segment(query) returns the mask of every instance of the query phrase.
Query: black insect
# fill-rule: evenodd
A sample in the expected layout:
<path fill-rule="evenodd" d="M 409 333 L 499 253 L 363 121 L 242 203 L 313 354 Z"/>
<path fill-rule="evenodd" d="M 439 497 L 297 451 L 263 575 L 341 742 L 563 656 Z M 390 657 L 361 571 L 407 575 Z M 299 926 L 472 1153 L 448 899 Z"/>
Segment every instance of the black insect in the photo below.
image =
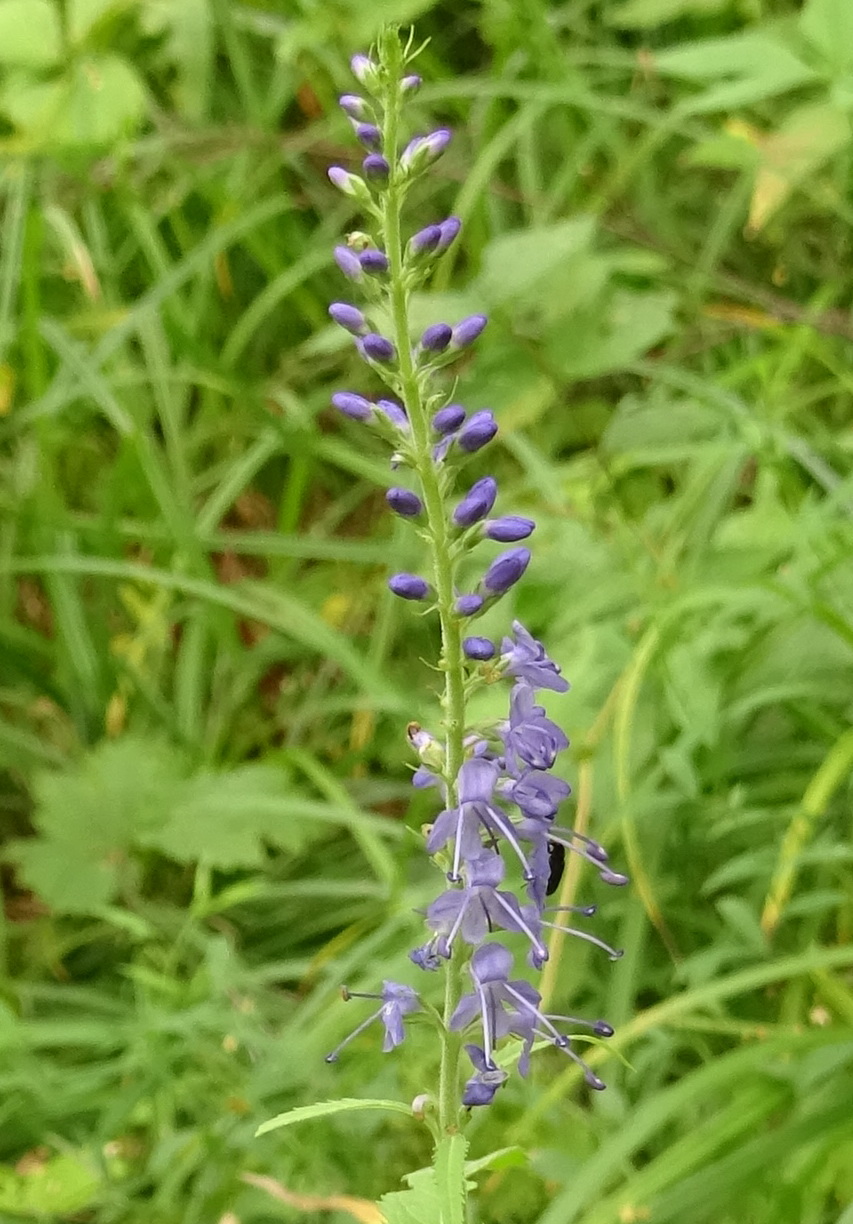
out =
<path fill-rule="evenodd" d="M 548 846 L 549 868 L 549 877 L 545 895 L 550 896 L 557 891 L 564 874 L 566 857 L 566 850 L 562 844 L 555 842 L 550 842 Z"/>

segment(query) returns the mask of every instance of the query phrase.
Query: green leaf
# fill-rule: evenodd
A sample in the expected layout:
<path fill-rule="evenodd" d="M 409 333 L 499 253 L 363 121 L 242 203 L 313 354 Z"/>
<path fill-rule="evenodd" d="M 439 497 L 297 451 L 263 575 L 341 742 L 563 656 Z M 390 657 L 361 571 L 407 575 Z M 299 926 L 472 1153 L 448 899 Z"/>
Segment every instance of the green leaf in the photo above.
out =
<path fill-rule="evenodd" d="M 143 835 L 140 840 L 179 862 L 200 862 L 225 869 L 258 866 L 264 861 L 263 842 L 267 841 L 294 851 L 304 845 L 304 824 L 288 819 L 284 806 L 287 799 L 292 796 L 292 784 L 288 773 L 274 767 L 249 764 L 228 772 L 203 772 L 188 781 L 169 814 L 169 821 Z"/>
<path fill-rule="evenodd" d="M 549 358 L 566 377 L 577 379 L 597 377 L 625 367 L 644 354 L 674 330 L 675 294 L 669 291 L 644 292 L 616 289 L 593 309 L 572 317 L 571 323 L 562 322 L 553 328 L 548 341 Z"/>
<path fill-rule="evenodd" d="M 461 1134 L 444 1136 L 437 1146 L 434 1155 L 434 1171 L 439 1203 L 439 1208 L 441 1224 L 465 1224 L 467 1193 L 467 1181 L 465 1171 L 465 1158 L 467 1151 L 467 1142 Z"/>
<path fill-rule="evenodd" d="M 540 296 L 545 282 L 556 272 L 565 273 L 566 261 L 584 252 L 590 245 L 594 231 L 594 220 L 589 217 L 578 217 L 558 224 L 503 234 L 490 242 L 484 251 L 482 267 L 475 286 L 482 299 L 493 306 L 509 302 L 523 307 L 526 298 L 536 303 Z"/>
<path fill-rule="evenodd" d="M 146 107 L 145 88 L 136 71 L 121 57 L 106 55 L 73 62 L 62 77 L 49 81 L 36 81 L 19 75 L 8 80 L 0 96 L 0 104 L 16 127 L 37 147 L 96 147 L 109 144 L 136 128 L 143 118 Z"/>
<path fill-rule="evenodd" d="M 732 0 L 624 0 L 626 1 L 605 17 L 607 24 L 620 29 L 649 28 L 690 15 L 701 15 L 721 12 L 729 8 Z"/>
<path fill-rule="evenodd" d="M 384 1195 L 379 1202 L 379 1206 L 388 1224 L 448 1224 L 443 1216 L 436 1182 L 435 1169 L 429 1168 L 408 1176 L 409 1189 Z"/>
<path fill-rule="evenodd" d="M 323 1102 L 308 1106 L 298 1107 L 278 1115 L 261 1124 L 254 1133 L 257 1137 L 281 1128 L 345 1112 L 366 1111 L 383 1111 L 400 1113 L 412 1119 L 411 1107 L 397 1101 L 377 1099 L 362 1099 L 344 1098 L 338 1100 Z"/>
<path fill-rule="evenodd" d="M 760 230 L 800 184 L 809 179 L 852 140 L 850 118 L 841 110 L 829 103 L 800 106 L 789 114 L 780 129 L 758 142 L 759 157 L 749 215 L 749 229 L 754 232 Z"/>
<path fill-rule="evenodd" d="M 98 1196 L 100 1181 L 96 1171 L 75 1154 L 55 1154 L 43 1161 L 35 1161 L 25 1172 L 0 1165 L 0 1210 L 25 1218 L 41 1220 L 47 1217 L 54 1219 L 78 1213 L 91 1206 Z"/>
<path fill-rule="evenodd" d="M 709 89 L 681 103 L 679 109 L 686 113 L 701 114 L 730 109 L 789 92 L 817 79 L 817 73 L 778 38 L 764 31 L 756 30 L 730 36 L 684 44 L 656 54 L 654 60 L 656 69 L 663 74 L 701 82 L 713 82 Z"/>
<path fill-rule="evenodd" d="M 799 27 L 802 34 L 826 61 L 833 76 L 840 76 L 853 69 L 853 5 L 847 0 L 807 0 L 799 20 Z"/>
<path fill-rule="evenodd" d="M 147 33 L 165 36 L 163 52 L 175 67 L 178 76 L 172 90 L 177 109 L 192 122 L 201 122 L 209 115 L 215 48 L 213 16 L 209 0 L 148 0 L 141 12 L 142 23 Z"/>
<path fill-rule="evenodd" d="M 66 0 L 67 23 L 69 35 L 73 42 L 78 43 L 87 37 L 98 23 L 105 19 L 125 13 L 138 6 L 140 0 Z"/>
<path fill-rule="evenodd" d="M 55 6 L 47 0 L 0 0 L 0 64 L 10 67 L 45 68 L 54 64 L 60 56 L 62 47 L 60 23 Z"/>

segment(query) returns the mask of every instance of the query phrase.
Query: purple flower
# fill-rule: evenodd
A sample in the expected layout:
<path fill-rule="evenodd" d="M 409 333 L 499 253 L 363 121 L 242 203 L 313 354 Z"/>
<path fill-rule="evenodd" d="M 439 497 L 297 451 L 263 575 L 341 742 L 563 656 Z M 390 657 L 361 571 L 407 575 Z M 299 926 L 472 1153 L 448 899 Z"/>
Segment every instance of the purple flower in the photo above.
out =
<path fill-rule="evenodd" d="M 495 653 L 495 646 L 491 639 L 484 637 L 471 636 L 464 639 L 462 644 L 464 653 L 469 659 L 483 661 L 491 659 Z"/>
<path fill-rule="evenodd" d="M 327 171 L 328 177 L 332 184 L 344 194 L 352 198 L 364 200 L 366 188 L 363 181 L 359 176 L 351 174 L 343 168 L 338 166 L 332 166 Z"/>
<path fill-rule="evenodd" d="M 360 120 L 366 118 L 370 112 L 370 108 L 365 99 L 358 95 L 352 94 L 344 94 L 339 97 L 339 105 L 344 112 L 352 119 Z"/>
<path fill-rule="evenodd" d="M 337 392 L 331 398 L 332 405 L 345 415 L 360 421 L 368 421 L 373 413 L 373 404 L 362 396 L 349 392 Z"/>
<path fill-rule="evenodd" d="M 394 487 L 387 490 L 386 495 L 386 502 L 393 511 L 403 517 L 415 518 L 423 512 L 423 504 L 420 498 L 413 492 L 404 488 Z"/>
<path fill-rule="evenodd" d="M 532 769 L 523 771 L 517 779 L 511 778 L 502 779 L 498 789 L 503 797 L 515 804 L 525 816 L 535 819 L 549 820 L 555 818 L 559 805 L 572 793 L 568 783 L 548 772 Z"/>
<path fill-rule="evenodd" d="M 500 1069 L 488 1059 L 483 1049 L 473 1044 L 466 1044 L 465 1049 L 475 1069 L 475 1074 L 465 1083 L 462 1100 L 463 1105 L 470 1107 L 487 1105 L 491 1103 L 497 1090 L 508 1078 L 508 1073 Z"/>
<path fill-rule="evenodd" d="M 462 888 L 450 888 L 432 902 L 427 911 L 427 924 L 436 935 L 435 948 L 439 956 L 449 959 L 456 936 L 473 945 L 480 944 L 494 927 L 514 932 L 523 932 L 536 943 L 537 950 L 547 959 L 547 951 L 530 931 L 514 893 L 499 890 L 498 886 L 503 879 L 505 868 L 500 854 L 490 850 L 481 849 L 466 860 L 467 884 Z"/>
<path fill-rule="evenodd" d="M 351 304 L 337 302 L 331 304 L 328 309 L 328 313 L 335 322 L 348 331 L 355 335 L 361 334 L 367 326 L 365 317 L 361 311 Z"/>
<path fill-rule="evenodd" d="M 535 689 L 543 688 L 558 692 L 566 692 L 569 688 L 569 684 L 561 675 L 560 667 L 549 658 L 542 643 L 533 637 L 517 619 L 513 624 L 514 639 L 505 636 L 502 643 L 502 659 L 506 674 L 525 682 Z"/>
<path fill-rule="evenodd" d="M 482 609 L 484 602 L 482 596 L 475 594 L 465 594 L 457 597 L 455 603 L 455 609 L 458 615 L 465 617 L 469 617 L 474 615 Z"/>
<path fill-rule="evenodd" d="M 523 1076 L 528 1072 L 530 1051 L 535 1038 L 547 1040 L 565 1053 L 583 1069 L 587 1085 L 599 1091 L 605 1085 L 572 1049 L 570 1040 L 555 1027 L 554 1020 L 566 1020 L 589 1027 L 600 1036 L 612 1035 L 612 1028 L 603 1021 L 579 1021 L 574 1018 L 549 1015 L 540 1010 L 541 995 L 529 982 L 509 979 L 512 963 L 511 952 L 499 943 L 490 943 L 478 947 L 472 956 L 470 970 L 475 990 L 462 998 L 450 1022 L 450 1027 L 457 1031 L 465 1028 L 479 1016 L 482 1024 L 483 1038 L 482 1052 L 484 1065 L 493 1065 L 492 1056 L 498 1039 L 509 1034 L 518 1035 L 524 1042 L 524 1049 L 519 1062 L 519 1071 Z"/>
<path fill-rule="evenodd" d="M 422 78 L 416 74 L 409 74 L 401 79 L 400 86 L 402 93 L 414 93 L 419 89 L 422 83 Z"/>
<path fill-rule="evenodd" d="M 410 986 L 385 980 L 381 994 L 354 992 L 344 989 L 343 994 L 345 1001 L 354 998 L 367 998 L 381 1000 L 382 1004 L 379 1009 L 359 1025 L 324 1060 L 330 1063 L 337 1061 L 341 1051 L 363 1031 L 377 1020 L 381 1020 L 384 1030 L 383 1051 L 387 1053 L 401 1044 L 404 1039 L 403 1017 L 417 1010 L 420 1006 L 419 996 Z"/>
<path fill-rule="evenodd" d="M 375 124 L 371 123 L 359 122 L 354 125 L 355 134 L 360 143 L 370 150 L 380 150 L 382 141 L 382 134 L 379 128 Z"/>
<path fill-rule="evenodd" d="M 407 145 L 400 156 L 399 162 L 401 170 L 405 173 L 419 173 L 434 163 L 447 147 L 452 139 L 452 133 L 446 129 L 439 129 L 425 136 L 418 136 L 412 139 Z"/>
<path fill-rule="evenodd" d="M 437 323 L 427 328 L 422 335 L 420 343 L 424 351 L 438 353 L 444 350 L 450 342 L 452 334 L 450 326 L 444 323 Z"/>
<path fill-rule="evenodd" d="M 387 184 L 390 176 L 390 166 L 386 158 L 378 153 L 370 153 L 363 159 L 362 166 L 365 178 L 379 185 Z"/>
<path fill-rule="evenodd" d="M 484 329 L 488 321 L 487 316 L 479 313 L 466 318 L 454 327 L 452 343 L 454 348 L 459 349 L 469 346 L 477 339 Z"/>
<path fill-rule="evenodd" d="M 491 595 L 496 596 L 502 595 L 518 582 L 524 573 L 531 558 L 531 553 L 525 548 L 510 549 L 499 555 L 491 564 L 482 581 L 483 588 Z"/>
<path fill-rule="evenodd" d="M 442 436 L 453 432 L 464 422 L 466 415 L 464 408 L 458 404 L 451 404 L 435 413 L 432 419 L 432 426 L 435 432 Z"/>
<path fill-rule="evenodd" d="M 481 410 L 473 414 L 462 427 L 456 438 L 457 445 L 467 453 L 473 453 L 480 449 L 493 439 L 498 428 L 493 414 L 487 410 Z"/>
<path fill-rule="evenodd" d="M 558 752 L 566 748 L 569 741 L 560 727 L 545 716 L 544 708 L 536 704 L 534 691 L 524 683 L 518 683 L 512 691 L 509 722 L 502 735 L 506 749 L 507 766 L 512 773 L 517 776 L 524 771 L 524 765 L 540 770 L 551 769 Z"/>
<path fill-rule="evenodd" d="M 497 484 L 493 477 L 484 477 L 474 483 L 455 509 L 452 516 L 454 524 L 459 527 L 468 527 L 486 517 L 493 507 L 497 496 Z"/>
<path fill-rule="evenodd" d="M 336 263 L 344 274 L 350 279 L 356 281 L 361 279 L 363 274 L 362 266 L 358 256 L 348 247 L 341 245 L 336 245 L 333 252 Z"/>
<path fill-rule="evenodd" d="M 482 848 L 480 833 L 480 816 L 475 809 L 478 804 L 489 804 L 499 771 L 496 763 L 475 757 L 463 762 L 457 779 L 458 789 L 458 806 L 439 813 L 427 838 L 426 849 L 428 854 L 433 855 L 452 839 L 454 843 L 453 864 L 447 878 L 459 882 L 461 861 L 474 857 Z"/>
<path fill-rule="evenodd" d="M 388 363 L 396 360 L 396 350 L 392 342 L 386 338 L 376 333 L 368 333 L 362 337 L 358 343 L 360 350 L 364 356 L 377 362 Z"/>
<path fill-rule="evenodd" d="M 529 537 L 535 529 L 535 521 L 519 516 L 508 515 L 486 522 L 483 526 L 483 533 L 485 537 L 499 542 L 515 542 Z"/>
<path fill-rule="evenodd" d="M 391 576 L 388 580 L 389 589 L 396 595 L 407 600 L 418 601 L 426 600 L 432 593 L 431 588 L 427 582 L 420 576 L 408 573 L 399 573 Z"/>
<path fill-rule="evenodd" d="M 442 233 L 440 225 L 432 224 L 420 230 L 413 235 L 408 244 L 410 253 L 415 256 L 428 254 L 436 250 L 441 240 Z"/>
<path fill-rule="evenodd" d="M 361 269 L 365 272 L 372 275 L 378 275 L 386 273 L 389 268 L 389 262 L 385 253 L 375 248 L 367 248 L 360 253 L 358 258 Z"/>

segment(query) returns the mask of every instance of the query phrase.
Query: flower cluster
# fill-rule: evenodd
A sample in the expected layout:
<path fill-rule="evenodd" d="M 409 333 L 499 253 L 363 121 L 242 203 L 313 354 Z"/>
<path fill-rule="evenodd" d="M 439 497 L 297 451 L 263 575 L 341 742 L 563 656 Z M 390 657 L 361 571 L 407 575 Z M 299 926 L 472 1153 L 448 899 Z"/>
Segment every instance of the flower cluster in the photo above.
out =
<path fill-rule="evenodd" d="M 432 574 L 396 573 L 388 581 L 392 593 L 437 611 L 442 631 L 441 669 L 445 674 L 443 735 L 435 735 L 412 723 L 408 737 L 420 760 L 413 784 L 437 789 L 445 804 L 427 833 L 426 850 L 445 871 L 447 886 L 426 910 L 427 941 L 410 955 L 421 970 L 466 966 L 474 988 L 467 994 L 451 991 L 442 1024 L 447 1035 L 477 1027 L 477 1037 L 465 1046 L 474 1069 L 461 1094 L 465 1106 L 489 1104 L 507 1074 L 494 1061 L 497 1042 L 510 1035 L 522 1041 L 519 1069 L 525 1075 L 534 1040 L 547 1041 L 580 1064 L 591 1088 L 604 1087 L 557 1025 L 580 1027 L 601 1038 L 613 1035 L 608 1023 L 543 1012 L 540 993 L 527 980 L 512 978 L 513 952 L 491 936 L 498 931 L 524 944 L 529 967 L 539 971 L 548 958 L 547 932 L 558 930 L 597 945 L 615 960 L 620 954 L 589 932 L 557 921 L 561 908 L 590 918 L 596 907 L 549 907 L 568 851 L 588 861 L 605 884 L 622 885 L 627 879 L 610 868 L 605 848 L 587 836 L 557 824 L 558 811 L 571 789 L 552 770 L 568 739 L 537 699 L 542 690 L 562 693 L 570 687 L 541 644 L 517 620 L 500 642 L 475 631 L 475 623 L 521 579 L 532 557 L 523 542 L 536 529 L 533 520 L 517 514 L 495 514 L 498 484 L 490 474 L 455 492 L 462 465 L 494 439 L 498 425 L 488 409 L 470 413 L 453 399 L 453 384 L 443 372 L 482 333 L 488 322 L 484 314 L 432 325 L 414 338 L 408 326 L 408 295 L 423 286 L 435 264 L 457 239 L 462 223 L 452 215 L 417 231 L 405 241 L 400 228 L 400 208 L 410 185 L 436 162 L 452 139 L 444 127 L 415 137 L 400 149 L 398 130 L 403 104 L 419 87 L 421 78 L 406 72 L 407 55 L 393 34 L 372 57 L 356 55 L 351 66 L 366 95 L 345 94 L 339 101 L 365 151 L 360 174 L 335 166 L 328 173 L 333 184 L 359 204 L 373 232 L 355 232 L 334 252 L 338 267 L 359 291 L 359 304 L 340 301 L 330 307 L 331 318 L 353 336 L 356 349 L 394 398 L 369 399 L 355 391 L 338 392 L 331 400 L 341 413 L 372 428 L 393 447 L 392 472 L 409 472 L 413 486 L 394 484 L 385 494 L 390 511 L 415 523 L 430 549 Z M 475 731 L 465 727 L 465 701 L 478 686 L 506 679 L 512 682 L 507 719 Z M 342 1045 L 378 1018 L 384 1023 L 388 1050 L 403 1040 L 403 1017 L 422 1006 L 412 988 L 385 981 L 381 1006 Z M 509 545 L 463 584 L 475 550 L 484 540 Z"/>

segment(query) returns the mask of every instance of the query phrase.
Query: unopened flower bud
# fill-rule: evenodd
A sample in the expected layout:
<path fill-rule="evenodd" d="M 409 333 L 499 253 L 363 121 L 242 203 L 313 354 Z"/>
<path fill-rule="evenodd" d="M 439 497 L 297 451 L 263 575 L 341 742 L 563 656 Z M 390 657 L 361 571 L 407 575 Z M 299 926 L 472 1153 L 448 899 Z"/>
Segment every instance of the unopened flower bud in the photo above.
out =
<path fill-rule="evenodd" d="M 485 537 L 499 542 L 513 542 L 524 539 L 530 536 L 534 530 L 536 525 L 534 521 L 528 518 L 510 515 L 491 520 L 485 523 L 483 527 L 483 533 Z"/>
<path fill-rule="evenodd" d="M 339 245 L 334 248 L 334 259 L 341 271 L 350 279 L 354 281 L 360 280 L 363 275 L 363 268 L 358 256 L 349 248 L 343 245 Z"/>
<path fill-rule="evenodd" d="M 386 338 L 376 333 L 369 332 L 360 339 L 359 344 L 360 350 L 364 356 L 377 362 L 386 363 L 392 362 L 396 357 L 396 350 L 392 342 Z"/>
<path fill-rule="evenodd" d="M 357 120 L 362 120 L 367 118 L 370 113 L 370 108 L 365 99 L 358 95 L 352 94 L 344 94 L 339 97 L 339 105 L 344 112 L 351 118 Z"/>
<path fill-rule="evenodd" d="M 431 592 L 430 586 L 422 577 L 407 573 L 399 573 L 391 576 L 388 580 L 389 589 L 396 595 L 407 600 L 418 601 L 426 600 Z"/>
<path fill-rule="evenodd" d="M 422 349 L 428 352 L 438 353 L 446 349 L 451 340 L 452 330 L 448 324 L 438 323 L 427 328 L 422 335 L 420 343 Z"/>
<path fill-rule="evenodd" d="M 336 302 L 329 306 L 328 313 L 335 322 L 348 331 L 355 335 L 359 335 L 366 330 L 366 319 L 362 312 L 352 304 Z"/>
<path fill-rule="evenodd" d="M 470 659 L 480 661 L 486 661 L 494 657 L 496 652 L 494 643 L 490 639 L 483 637 L 469 637 L 464 639 L 462 644 L 465 655 Z"/>
<path fill-rule="evenodd" d="M 408 244 L 409 253 L 413 256 L 425 255 L 435 251 L 441 240 L 441 226 L 433 224 L 425 227 L 414 234 Z"/>
<path fill-rule="evenodd" d="M 453 328 L 452 344 L 454 348 L 459 349 L 467 347 L 477 339 L 484 329 L 488 321 L 487 316 L 478 314 L 467 317 Z"/>
<path fill-rule="evenodd" d="M 462 227 L 462 221 L 457 217 L 451 216 L 440 224 L 441 237 L 436 248 L 436 253 L 442 253 L 451 245 L 458 235 Z"/>
<path fill-rule="evenodd" d="M 417 91 L 420 87 L 422 83 L 422 78 L 416 74 L 411 74 L 404 77 L 399 84 L 402 92 L 411 94 Z"/>
<path fill-rule="evenodd" d="M 493 439 L 497 431 L 497 424 L 493 415 L 489 410 L 483 410 L 473 414 L 465 423 L 458 434 L 457 443 L 462 450 L 468 453 L 473 453 L 480 449 Z"/>
<path fill-rule="evenodd" d="M 399 428 L 404 429 L 408 429 L 409 423 L 406 413 L 402 406 L 394 401 L 384 399 L 377 401 L 376 407 L 381 410 L 390 421 Z"/>
<path fill-rule="evenodd" d="M 363 161 L 362 166 L 366 179 L 379 186 L 387 185 L 390 175 L 390 166 L 386 158 L 378 153 L 370 153 Z"/>
<path fill-rule="evenodd" d="M 365 421 L 369 419 L 373 412 L 373 404 L 360 395 L 348 392 L 338 392 L 332 396 L 331 402 L 339 411 L 355 420 Z"/>
<path fill-rule="evenodd" d="M 409 174 L 416 174 L 422 172 L 437 160 L 448 146 L 453 134 L 447 129 L 439 129 L 425 136 L 419 136 L 410 141 L 400 156 L 400 167 L 403 172 Z"/>
<path fill-rule="evenodd" d="M 524 548 L 510 549 L 499 555 L 492 563 L 483 578 L 482 586 L 488 594 L 495 596 L 502 595 L 518 582 L 524 573 L 531 558 L 530 550 Z"/>
<path fill-rule="evenodd" d="M 493 477 L 484 477 L 473 484 L 468 492 L 456 507 L 453 513 L 453 521 L 456 526 L 463 527 L 468 527 L 486 517 L 493 507 L 497 496 L 497 484 Z"/>
<path fill-rule="evenodd" d="M 386 273 L 389 268 L 389 262 L 387 257 L 384 252 L 374 248 L 367 248 L 360 253 L 358 257 L 360 265 L 364 272 L 373 275 L 378 275 Z"/>
<path fill-rule="evenodd" d="M 412 491 L 404 488 L 394 487 L 386 491 L 386 502 L 393 511 L 403 517 L 413 518 L 421 514 L 424 508 L 421 499 Z"/>
<path fill-rule="evenodd" d="M 382 139 L 382 134 L 379 128 L 374 123 L 359 122 L 354 124 L 354 129 L 356 137 L 363 146 L 369 150 L 375 151 L 381 149 Z"/>
<path fill-rule="evenodd" d="M 454 431 L 464 422 L 466 415 L 464 408 L 457 404 L 451 404 L 435 413 L 431 423 L 435 432 L 442 436 Z"/>
<path fill-rule="evenodd" d="M 377 64 L 364 54 L 356 54 L 351 59 L 350 64 L 353 74 L 359 82 L 371 91 L 375 91 L 379 84 L 379 72 Z"/>
<path fill-rule="evenodd" d="M 459 596 L 455 602 L 455 609 L 458 615 L 465 617 L 469 617 L 474 615 L 482 609 L 484 602 L 482 596 L 473 593 Z"/>
<path fill-rule="evenodd" d="M 340 166 L 333 166 L 328 169 L 328 176 L 333 185 L 339 189 L 342 193 L 364 204 L 371 202 L 370 194 L 366 184 L 361 177 L 350 173 Z"/>

